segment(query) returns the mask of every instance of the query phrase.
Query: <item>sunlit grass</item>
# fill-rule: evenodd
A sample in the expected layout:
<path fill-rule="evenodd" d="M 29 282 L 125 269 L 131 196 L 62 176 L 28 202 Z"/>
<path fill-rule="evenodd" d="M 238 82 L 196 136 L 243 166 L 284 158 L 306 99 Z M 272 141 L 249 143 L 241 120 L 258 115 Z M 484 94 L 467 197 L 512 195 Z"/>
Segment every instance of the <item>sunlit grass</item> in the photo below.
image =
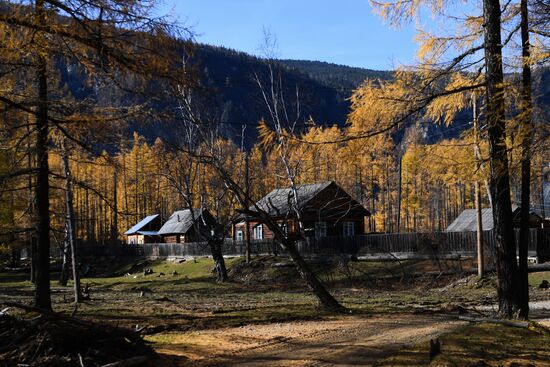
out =
<path fill-rule="evenodd" d="M 411 348 L 407 348 L 396 352 L 393 356 L 379 363 L 380 366 L 424 366 L 428 365 L 441 366 L 510 366 L 514 365 L 521 366 L 550 366 L 550 333 L 543 331 L 486 323 L 465 326 L 443 336 L 439 338 L 441 345 L 441 353 L 430 365 L 429 354 L 429 341 L 421 343 Z"/>

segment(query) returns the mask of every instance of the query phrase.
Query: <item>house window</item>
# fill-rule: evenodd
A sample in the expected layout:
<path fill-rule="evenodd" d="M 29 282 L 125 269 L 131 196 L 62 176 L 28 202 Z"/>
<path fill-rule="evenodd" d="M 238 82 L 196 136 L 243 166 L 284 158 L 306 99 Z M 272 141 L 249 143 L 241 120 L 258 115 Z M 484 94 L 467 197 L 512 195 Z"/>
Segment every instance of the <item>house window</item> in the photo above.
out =
<path fill-rule="evenodd" d="M 285 222 L 284 222 L 280 224 L 281 231 L 282 231 L 284 235 L 288 235 L 288 224 Z"/>
<path fill-rule="evenodd" d="M 254 227 L 254 239 L 261 240 L 264 238 L 263 235 L 263 226 L 264 225 L 260 224 Z"/>
<path fill-rule="evenodd" d="M 354 222 L 346 221 L 347 222 L 343 222 L 343 235 L 346 236 L 354 236 L 355 234 L 355 227 Z"/>
<path fill-rule="evenodd" d="M 237 230 L 236 235 L 236 240 L 239 241 L 243 241 L 243 231 L 241 230 Z"/>
<path fill-rule="evenodd" d="M 326 237 L 327 232 L 326 227 L 326 222 L 316 222 L 315 225 L 315 236 L 318 238 L 322 237 Z"/>

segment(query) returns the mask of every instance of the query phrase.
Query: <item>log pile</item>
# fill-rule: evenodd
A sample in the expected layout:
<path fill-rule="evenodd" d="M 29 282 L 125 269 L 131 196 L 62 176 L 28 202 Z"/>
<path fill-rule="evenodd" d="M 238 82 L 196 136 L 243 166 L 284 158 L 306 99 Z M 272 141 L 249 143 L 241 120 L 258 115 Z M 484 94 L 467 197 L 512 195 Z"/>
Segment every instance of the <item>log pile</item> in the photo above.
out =
<path fill-rule="evenodd" d="M 44 366 L 48 367 L 77 366 L 95 367 L 100 366 L 138 366 L 143 364 L 148 358 L 153 356 L 154 352 L 143 340 L 139 334 L 134 331 L 97 323 L 23 305 L 11 303 L 5 303 L 10 307 L 19 308 L 38 315 L 32 318 L 21 318 L 10 315 L 5 312 L 0 313 L 0 361 L 2 366 Z"/>

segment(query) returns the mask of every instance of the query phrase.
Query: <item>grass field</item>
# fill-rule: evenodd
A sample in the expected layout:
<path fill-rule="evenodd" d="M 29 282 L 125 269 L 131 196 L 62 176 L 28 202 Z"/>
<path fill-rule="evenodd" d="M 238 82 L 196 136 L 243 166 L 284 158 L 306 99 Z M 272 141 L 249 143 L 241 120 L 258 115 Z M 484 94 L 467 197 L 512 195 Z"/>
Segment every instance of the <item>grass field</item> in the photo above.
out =
<path fill-rule="evenodd" d="M 490 365 L 503 355 L 526 359 L 514 352 L 531 353 L 537 347 L 539 359 L 548 357 L 546 345 L 550 346 L 548 334 L 539 330 L 519 330 L 499 325 L 473 325 L 455 324 L 458 309 L 472 309 L 496 303 L 495 280 L 491 277 L 478 281 L 475 277 L 439 276 L 430 273 L 441 268 L 441 264 L 431 264 L 425 261 L 396 263 L 380 262 L 354 262 L 342 263 L 341 259 L 311 265 L 342 304 L 348 308 L 349 315 L 334 315 L 318 310 L 314 297 L 304 287 L 293 268 L 287 266 L 288 259 L 274 258 L 260 258 L 246 266 L 240 258 L 228 259 L 227 264 L 233 281 L 217 284 L 213 279 L 211 259 L 202 258 L 181 262 L 155 261 L 121 262 L 106 259 L 90 264 L 90 276 L 82 278 L 82 283 L 90 288 L 90 298 L 78 306 L 77 316 L 129 327 L 145 327 L 144 334 L 166 356 L 179 356 L 176 365 L 202 361 L 197 343 L 204 347 L 204 352 L 225 340 L 226 349 L 244 353 L 238 348 L 252 343 L 259 353 L 273 353 L 274 348 L 290 349 L 287 338 L 305 343 L 318 343 L 319 335 L 334 335 L 336 344 L 355 345 L 353 340 L 370 340 L 380 333 L 378 339 L 392 331 L 404 339 L 396 345 L 390 340 L 387 348 L 376 346 L 386 353 L 373 354 L 386 365 L 424 365 L 426 357 L 426 339 L 442 334 L 443 354 L 438 358 L 449 365 L 467 365 L 484 359 Z M 0 295 L 3 300 L 31 303 L 33 289 L 26 273 L 1 272 L 0 277 Z M 61 287 L 52 279 L 52 294 L 55 311 L 73 312 L 71 287 Z M 533 298 L 548 301 L 548 291 L 535 288 L 545 279 L 550 281 L 550 271 L 530 275 Z M 415 336 L 414 331 L 432 323 L 437 326 Z M 445 264 L 447 268 L 468 268 L 469 264 Z M 343 324 L 349 330 L 355 330 L 353 336 L 340 332 Z M 152 275 L 142 275 L 145 268 L 153 269 Z M 220 350 L 220 361 L 230 361 Z M 394 325 L 395 320 L 409 320 L 402 324 Z M 530 348 L 519 348 L 523 343 L 529 343 Z M 232 339 L 223 339 L 223 335 L 232 335 Z M 478 346 L 470 348 L 468 340 Z M 319 354 L 312 349 L 311 356 Z"/>

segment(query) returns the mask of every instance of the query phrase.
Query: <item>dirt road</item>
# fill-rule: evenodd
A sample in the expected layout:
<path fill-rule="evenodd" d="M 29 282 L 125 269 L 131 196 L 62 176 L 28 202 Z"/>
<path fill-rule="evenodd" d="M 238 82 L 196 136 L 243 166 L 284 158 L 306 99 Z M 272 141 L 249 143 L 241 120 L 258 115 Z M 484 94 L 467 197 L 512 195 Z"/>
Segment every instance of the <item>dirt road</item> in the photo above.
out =
<path fill-rule="evenodd" d="M 341 366 L 376 365 L 376 362 L 390 355 L 394 351 L 419 342 L 426 341 L 459 326 L 464 323 L 446 317 L 430 315 L 392 314 L 393 315 L 371 317 L 363 316 L 336 317 L 328 320 L 280 323 L 261 325 L 249 325 L 236 328 L 231 328 L 165 335 L 166 344 L 160 345 L 161 339 L 157 340 L 157 350 L 162 356 L 159 366 L 287 366 Z"/>

